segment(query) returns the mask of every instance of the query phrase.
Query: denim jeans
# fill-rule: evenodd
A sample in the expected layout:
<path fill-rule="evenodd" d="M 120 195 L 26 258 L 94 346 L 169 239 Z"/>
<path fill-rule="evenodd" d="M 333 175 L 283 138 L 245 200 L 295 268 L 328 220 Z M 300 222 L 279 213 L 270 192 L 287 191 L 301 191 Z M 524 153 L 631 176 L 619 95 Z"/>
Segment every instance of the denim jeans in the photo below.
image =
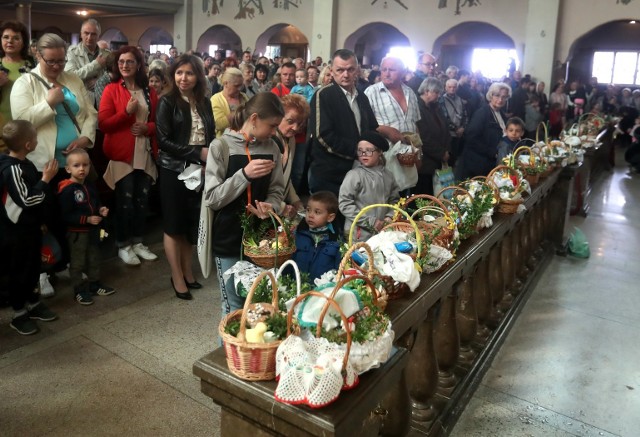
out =
<path fill-rule="evenodd" d="M 240 261 L 240 257 L 219 257 L 215 256 L 215 261 L 217 269 L 217 274 L 219 282 L 221 294 L 221 301 L 222 317 L 236 310 L 244 308 L 245 298 L 237 295 L 232 275 L 227 281 L 224 281 L 222 276 L 224 272 L 233 266 L 236 262 Z"/>
<path fill-rule="evenodd" d="M 118 247 L 123 247 L 142 242 L 142 235 L 146 229 L 145 225 L 148 207 L 149 191 L 153 179 L 142 170 L 135 170 L 117 182 L 115 191 L 116 203 L 115 225 L 116 235 L 116 243 Z"/>

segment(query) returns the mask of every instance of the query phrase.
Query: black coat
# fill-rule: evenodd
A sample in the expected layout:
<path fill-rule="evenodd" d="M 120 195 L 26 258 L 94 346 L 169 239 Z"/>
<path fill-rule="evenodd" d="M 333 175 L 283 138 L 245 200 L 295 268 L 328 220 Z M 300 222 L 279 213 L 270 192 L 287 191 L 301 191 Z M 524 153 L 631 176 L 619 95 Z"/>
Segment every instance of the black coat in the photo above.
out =
<path fill-rule="evenodd" d="M 497 146 L 504 134 L 502 129 L 494 117 L 492 109 L 488 104 L 483 104 L 474 114 L 469 123 L 465 132 L 465 143 L 462 154 L 462 169 L 461 173 L 456 172 L 461 178 L 467 178 L 481 175 L 485 176 L 495 167 L 497 151 Z M 501 111 L 501 116 L 506 120 L 504 115 Z"/>
<path fill-rule="evenodd" d="M 423 161 L 418 173 L 433 175 L 436 169 L 442 168 L 443 155 L 450 150 L 451 137 L 448 128 L 446 120 L 437 101 L 428 105 L 419 97 L 418 102 L 421 118 L 417 123 L 418 132 L 422 141 Z"/>
<path fill-rule="evenodd" d="M 157 140 L 159 148 L 158 165 L 174 172 L 181 172 L 191 163 L 199 163 L 204 164 L 200 159 L 200 152 L 203 147 L 207 147 L 215 137 L 215 125 L 211 103 L 206 99 L 196 104 L 196 108 L 204 123 L 205 137 L 205 146 L 195 146 L 189 144 L 192 120 L 190 111 L 186 102 L 179 106 L 172 95 L 162 96 L 159 102 L 156 117 Z"/>
<path fill-rule="evenodd" d="M 311 101 L 311 111 L 309 125 L 311 136 L 311 161 L 310 170 L 314 179 L 326 184 L 326 189 L 338 195 L 340 186 L 347 172 L 351 169 L 356 158 L 357 144 L 360 137 L 355 117 L 347 99 L 341 87 L 335 83 L 319 89 L 314 95 Z M 361 115 L 361 132 L 374 131 L 379 127 L 368 99 L 363 93 L 358 93 L 356 100 Z"/>

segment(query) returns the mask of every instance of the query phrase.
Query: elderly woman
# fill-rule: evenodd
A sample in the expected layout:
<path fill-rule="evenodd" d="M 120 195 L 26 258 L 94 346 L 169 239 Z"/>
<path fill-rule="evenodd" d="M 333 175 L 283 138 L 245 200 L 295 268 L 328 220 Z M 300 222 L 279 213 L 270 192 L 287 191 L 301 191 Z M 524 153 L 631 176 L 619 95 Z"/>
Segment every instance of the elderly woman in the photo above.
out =
<path fill-rule="evenodd" d="M 27 29 L 21 22 L 13 21 L 5 21 L 0 24 L 1 45 L 0 46 L 0 131 L 5 123 L 12 119 L 10 100 L 11 91 L 14 83 L 21 75 L 27 72 L 35 66 L 35 62 L 30 55 L 28 46 L 29 36 Z M 0 144 L 0 153 L 2 148 Z"/>
<path fill-rule="evenodd" d="M 303 127 L 306 121 L 309 116 L 310 108 L 305 98 L 300 95 L 294 94 L 282 96 L 281 100 L 285 114 L 276 130 L 276 134 L 273 138 L 280 149 L 282 153 L 282 162 L 285 186 L 283 211 L 285 216 L 294 217 L 298 210 L 302 209 L 303 205 L 292 183 L 291 178 L 292 171 L 296 154 L 296 143 L 295 136 Z"/>
<path fill-rule="evenodd" d="M 420 113 L 420 120 L 416 123 L 421 140 L 423 144 L 422 149 L 423 154 L 422 163 L 419 167 L 418 176 L 418 182 L 413 190 L 417 194 L 428 194 L 433 195 L 433 176 L 436 170 L 441 168 L 443 162 L 448 162 L 451 138 L 446 120 L 439 106 L 438 100 L 444 89 L 442 82 L 434 78 L 428 78 L 423 81 L 418 90 L 420 98 L 418 102 Z"/>
<path fill-rule="evenodd" d="M 328 85 L 332 83 L 333 83 L 333 77 L 331 73 L 331 66 L 327 66 L 322 69 L 322 70 L 319 77 L 318 82 L 321 88 L 322 87 Z"/>
<path fill-rule="evenodd" d="M 157 96 L 154 90 L 149 88 L 147 78 L 144 72 L 144 58 L 139 50 L 132 46 L 123 46 L 114 54 L 113 79 L 105 88 L 100 102 L 99 119 L 99 126 L 105 135 L 103 145 L 104 154 L 110 161 L 105 172 L 104 179 L 108 186 L 115 190 L 116 206 L 115 218 L 116 242 L 119 258 L 127 265 L 141 265 L 140 259 L 152 261 L 158 258 L 142 242 L 147 215 L 149 191 L 152 184 L 157 178 L 157 171 L 154 161 L 157 156 L 155 113 L 157 105 Z"/>
<path fill-rule="evenodd" d="M 224 130 L 230 126 L 231 119 L 233 118 L 233 113 L 240 104 L 244 103 L 249 100 L 246 95 L 240 91 L 243 85 L 243 75 L 240 69 L 234 68 L 227 68 L 224 73 L 221 80 L 224 89 L 211 97 L 211 104 L 216 122 L 216 137 L 222 136 Z"/>
<path fill-rule="evenodd" d="M 64 168 L 66 164 L 66 155 L 75 148 L 91 148 L 94 144 L 97 120 L 97 113 L 82 81 L 77 75 L 63 71 L 66 63 L 67 45 L 62 38 L 55 34 L 48 33 L 39 38 L 37 46 L 39 61 L 30 74 L 24 74 L 15 81 L 10 98 L 11 111 L 13 119 L 25 119 L 36 127 L 38 143 L 36 148 L 28 156 L 39 171 L 43 170 L 45 163 L 54 158 L 60 163 L 58 173 L 49 183 L 55 193 L 60 181 L 68 177 Z M 63 255 L 54 269 L 57 271 L 65 269 L 68 261 L 68 251 L 65 228 L 60 219 L 59 206 L 54 199 L 47 204 L 46 224 L 61 245 Z"/>
<path fill-rule="evenodd" d="M 465 143 L 461 158 L 462 162 L 456 169 L 456 179 L 462 179 L 482 175 L 486 175 L 495 167 L 497 152 L 497 146 L 500 140 L 504 136 L 506 119 L 503 109 L 511 95 L 511 87 L 504 83 L 498 82 L 491 85 L 486 94 L 487 104 L 480 107 L 473 115 L 465 132 Z"/>
<path fill-rule="evenodd" d="M 243 80 L 243 85 L 240 91 L 245 94 L 249 98 L 257 94 L 258 90 L 254 86 L 253 79 L 254 81 L 254 74 L 255 68 L 253 64 L 247 63 L 243 63 L 240 68 L 242 72 Z"/>
<path fill-rule="evenodd" d="M 160 193 L 162 208 L 165 252 L 171 269 L 171 281 L 176 297 L 185 300 L 191 300 L 192 296 L 189 290 L 203 288 L 195 279 L 192 266 L 193 246 L 196 242 L 201 195 L 198 191 L 188 189 L 178 177 L 183 170 L 192 164 L 204 165 L 207 159 L 209 145 L 214 138 L 215 128 L 214 119 L 210 103 L 206 97 L 207 83 L 202 62 L 194 55 L 182 55 L 173 62 L 169 74 L 174 85 L 170 92 L 160 99 L 156 123 L 160 151 L 158 162 L 160 169 Z"/>

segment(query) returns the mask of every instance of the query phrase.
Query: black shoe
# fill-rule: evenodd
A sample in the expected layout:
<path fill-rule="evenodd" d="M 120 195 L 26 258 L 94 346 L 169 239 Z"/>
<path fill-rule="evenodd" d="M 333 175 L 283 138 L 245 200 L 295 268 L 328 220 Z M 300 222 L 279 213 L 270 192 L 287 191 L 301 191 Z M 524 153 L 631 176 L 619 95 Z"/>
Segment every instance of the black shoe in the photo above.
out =
<path fill-rule="evenodd" d="M 188 282 L 185 277 L 185 283 L 189 289 L 200 289 L 203 287 L 202 284 L 201 284 L 195 280 L 192 282 Z"/>
<path fill-rule="evenodd" d="M 192 294 L 191 294 L 188 289 L 186 292 L 178 292 L 175 288 L 172 278 L 171 279 L 171 284 L 176 296 L 180 299 L 185 300 L 192 300 L 193 298 Z"/>
<path fill-rule="evenodd" d="M 33 320 L 39 320 L 48 322 L 55 320 L 59 317 L 48 308 L 45 304 L 40 302 L 34 307 L 29 310 L 28 313 L 29 318 Z"/>
<path fill-rule="evenodd" d="M 38 328 L 36 324 L 30 319 L 28 313 L 26 313 L 18 317 L 13 318 L 10 324 L 10 327 L 16 330 L 19 334 L 24 335 L 29 335 L 34 334 L 38 332 Z"/>

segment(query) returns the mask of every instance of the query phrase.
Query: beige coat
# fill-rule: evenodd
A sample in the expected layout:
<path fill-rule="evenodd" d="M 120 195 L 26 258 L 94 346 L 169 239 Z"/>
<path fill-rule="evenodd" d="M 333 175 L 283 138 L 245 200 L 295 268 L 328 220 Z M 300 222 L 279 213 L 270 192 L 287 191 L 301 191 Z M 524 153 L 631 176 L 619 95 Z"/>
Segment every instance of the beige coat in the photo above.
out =
<path fill-rule="evenodd" d="M 27 156 L 33 162 L 38 170 L 42 171 L 44 164 L 54 158 L 57 133 L 57 126 L 55 121 L 56 111 L 50 107 L 46 100 L 48 90 L 41 82 L 30 74 L 24 74 L 15 81 L 11 94 L 11 108 L 13 119 L 22 119 L 31 122 L 37 130 L 38 138 L 38 144 L 35 150 Z M 84 85 L 77 75 L 62 71 L 58 77 L 58 82 L 67 88 L 75 95 L 80 108 L 76 116 L 81 132 L 78 137 L 85 136 L 90 140 L 92 148 L 94 142 L 97 124 L 97 112 L 90 100 Z M 44 78 L 39 65 L 31 71 Z"/>

